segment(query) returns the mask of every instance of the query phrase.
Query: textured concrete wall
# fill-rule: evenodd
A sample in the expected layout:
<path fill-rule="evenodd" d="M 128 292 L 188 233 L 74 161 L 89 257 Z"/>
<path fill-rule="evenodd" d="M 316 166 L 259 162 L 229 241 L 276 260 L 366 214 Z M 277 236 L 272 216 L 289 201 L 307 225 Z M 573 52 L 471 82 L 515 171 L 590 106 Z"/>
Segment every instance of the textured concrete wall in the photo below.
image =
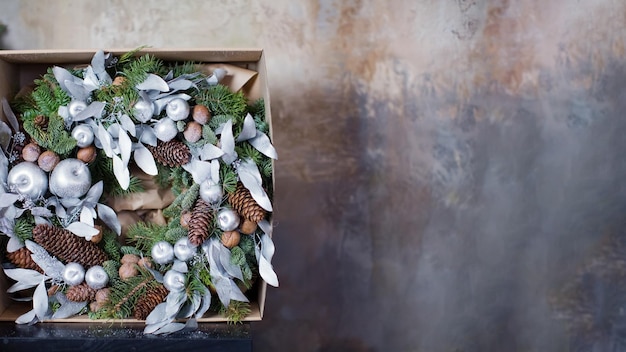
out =
<path fill-rule="evenodd" d="M 461 0 L 365 1 L 359 0 L 275 1 L 20 1 L 0 0 L 0 20 L 10 26 L 2 41 L 7 48 L 94 48 L 133 47 L 144 44 L 160 47 L 262 47 L 267 49 L 276 143 L 278 149 L 276 214 L 277 218 L 275 263 L 282 287 L 269 290 L 266 320 L 254 325 L 256 351 L 566 351 L 570 342 L 564 323 L 555 319 L 549 299 L 594 253 L 594 249 L 604 237 L 621 234 L 625 207 L 626 89 L 626 4 L 622 1 Z M 605 319 L 599 312 L 591 321 L 609 332 L 593 335 L 585 346 L 606 346 L 618 318 Z"/>

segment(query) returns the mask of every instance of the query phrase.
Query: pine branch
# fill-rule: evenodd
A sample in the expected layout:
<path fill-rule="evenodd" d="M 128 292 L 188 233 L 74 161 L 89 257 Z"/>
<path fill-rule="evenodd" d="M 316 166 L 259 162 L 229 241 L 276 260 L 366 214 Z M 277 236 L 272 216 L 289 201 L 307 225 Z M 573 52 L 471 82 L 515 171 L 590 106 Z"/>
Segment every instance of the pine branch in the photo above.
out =
<path fill-rule="evenodd" d="M 237 174 L 233 167 L 229 165 L 222 164 L 220 168 L 220 179 L 225 193 L 231 193 L 235 192 L 237 186 L 238 178 Z"/>
<path fill-rule="evenodd" d="M 103 234 L 103 238 L 101 242 L 103 249 L 112 260 L 118 261 L 121 259 L 120 244 L 118 240 L 118 236 L 110 230 L 104 230 Z"/>
<path fill-rule="evenodd" d="M 247 302 L 243 302 L 239 301 L 231 300 L 228 307 L 223 307 L 220 309 L 220 313 L 225 316 L 228 320 L 228 324 L 235 324 L 242 323 L 244 318 L 248 316 L 251 312 L 250 304 Z"/>
<path fill-rule="evenodd" d="M 247 105 L 246 98 L 242 92 L 234 93 L 230 91 L 228 87 L 218 84 L 200 92 L 194 97 L 197 103 L 207 106 L 211 112 L 213 116 L 220 115 L 232 115 L 239 119 L 243 122 L 243 118 L 247 109 Z"/>
<path fill-rule="evenodd" d="M 150 223 L 140 222 L 130 226 L 127 231 L 127 238 L 129 242 L 135 243 L 135 247 L 143 253 L 150 253 L 153 246 L 157 242 L 165 240 L 165 233 L 167 230 L 167 226 Z"/>
<path fill-rule="evenodd" d="M 16 237 L 23 241 L 32 239 L 32 231 L 35 225 L 33 216 L 26 214 L 16 220 L 13 230 Z"/>

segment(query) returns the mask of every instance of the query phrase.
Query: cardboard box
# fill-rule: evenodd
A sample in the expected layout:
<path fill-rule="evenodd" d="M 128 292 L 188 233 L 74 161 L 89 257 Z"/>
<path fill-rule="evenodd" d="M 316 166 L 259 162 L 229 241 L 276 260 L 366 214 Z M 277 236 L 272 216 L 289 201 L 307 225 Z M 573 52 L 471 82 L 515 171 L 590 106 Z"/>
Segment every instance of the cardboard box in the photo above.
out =
<path fill-rule="evenodd" d="M 270 101 L 264 52 L 260 49 L 143 49 L 138 55 L 149 53 L 164 61 L 180 62 L 191 61 L 201 64 L 228 64 L 257 72 L 243 81 L 231 80 L 223 83 L 232 87 L 240 88 L 251 101 L 263 97 L 265 102 L 266 119 L 270 127 L 270 135 L 272 133 Z M 6 97 L 9 101 L 24 87 L 32 84 L 34 79 L 38 78 L 46 72 L 47 68 L 54 65 L 69 67 L 89 64 L 96 50 L 22 50 L 14 51 L 0 51 L 0 97 Z M 11 283 L 0 269 L 0 321 L 13 321 L 19 316 L 32 308 L 32 302 L 14 302 L 5 292 Z M 265 304 L 266 288 L 266 283 L 259 279 L 257 301 L 251 301 L 252 312 L 244 321 L 257 321 L 262 319 Z M 66 319 L 49 321 L 69 323 L 74 322 L 105 323 L 109 325 L 112 321 L 126 323 L 142 323 L 136 319 L 113 320 L 92 320 L 85 316 L 79 316 Z M 213 314 L 209 312 L 198 322 L 222 322 L 227 320 L 222 316 Z M 111 50 L 104 49 L 105 52 L 118 56 L 131 50 L 127 49 Z M 0 108 L 0 118 L 6 121 L 5 117 Z"/>

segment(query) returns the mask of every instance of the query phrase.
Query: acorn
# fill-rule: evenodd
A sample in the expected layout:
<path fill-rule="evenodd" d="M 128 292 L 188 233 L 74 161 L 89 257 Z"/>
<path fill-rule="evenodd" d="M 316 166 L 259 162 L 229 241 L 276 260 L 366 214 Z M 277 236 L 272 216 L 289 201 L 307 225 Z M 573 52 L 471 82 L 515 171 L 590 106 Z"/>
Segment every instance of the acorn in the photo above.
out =
<path fill-rule="evenodd" d="M 41 153 L 41 150 L 39 146 L 35 143 L 30 142 L 32 143 L 27 144 L 22 150 L 22 158 L 26 161 L 33 162 L 37 161 Z"/>
<path fill-rule="evenodd" d="M 187 124 L 183 133 L 184 136 L 187 141 L 191 143 L 194 143 L 201 139 L 202 135 L 202 125 L 197 122 L 193 121 L 192 121 Z"/>
<path fill-rule="evenodd" d="M 224 246 L 230 249 L 231 249 L 239 244 L 240 240 L 240 233 L 237 231 L 224 231 L 221 237 L 221 241 Z"/>
<path fill-rule="evenodd" d="M 183 228 L 188 229 L 189 227 L 189 222 L 192 217 L 192 215 L 190 211 L 186 211 L 181 214 L 180 223 Z"/>
<path fill-rule="evenodd" d="M 199 104 L 194 106 L 192 114 L 192 117 L 194 121 L 202 125 L 208 124 L 209 120 L 210 122 L 211 116 L 210 112 L 206 106 Z"/>
<path fill-rule="evenodd" d="M 84 147 L 79 149 L 77 153 L 77 159 L 78 159 L 86 163 L 90 163 L 96 160 L 97 153 L 96 149 L 94 145 L 89 145 L 91 146 Z"/>
<path fill-rule="evenodd" d="M 142 268 L 146 268 L 145 267 L 149 268 L 153 268 L 153 265 L 151 259 L 148 257 L 142 257 L 137 263 L 138 266 Z"/>
<path fill-rule="evenodd" d="M 125 281 L 129 279 L 138 275 L 139 271 L 136 264 L 130 263 L 124 263 L 124 264 L 120 266 L 120 268 L 118 272 L 121 280 Z"/>
<path fill-rule="evenodd" d="M 240 226 L 239 231 L 242 233 L 249 235 L 253 234 L 256 231 L 257 227 L 257 223 L 251 220 L 245 219 L 241 225 Z"/>
<path fill-rule="evenodd" d="M 136 264 L 139 262 L 140 258 L 140 257 L 134 254 L 125 254 L 121 259 L 121 263 L 124 264 Z"/>
<path fill-rule="evenodd" d="M 51 172 L 56 166 L 60 161 L 60 157 L 57 154 L 50 150 L 47 150 L 40 154 L 40 155 L 37 160 L 38 166 L 43 170 L 47 172 Z"/>
<path fill-rule="evenodd" d="M 92 236 L 91 241 L 92 242 L 97 244 L 98 243 L 102 240 L 103 236 L 103 230 L 102 226 L 98 225 L 94 225 L 94 229 L 95 228 L 99 231 L 97 235 Z"/>

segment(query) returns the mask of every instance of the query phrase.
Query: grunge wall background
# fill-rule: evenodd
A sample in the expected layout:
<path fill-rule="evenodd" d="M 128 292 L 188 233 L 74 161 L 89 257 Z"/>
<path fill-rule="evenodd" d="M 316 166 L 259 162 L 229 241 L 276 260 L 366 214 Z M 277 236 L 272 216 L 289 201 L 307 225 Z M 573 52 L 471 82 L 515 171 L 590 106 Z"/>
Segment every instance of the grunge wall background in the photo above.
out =
<path fill-rule="evenodd" d="M 1 41 L 5 48 L 131 48 L 144 44 L 156 47 L 261 47 L 266 50 L 272 98 L 275 139 L 278 154 L 275 209 L 277 222 L 275 267 L 282 287 L 268 291 L 266 320 L 253 326 L 257 351 L 562 351 L 609 350 L 623 342 L 618 290 L 579 277 L 593 260 L 621 268 L 623 256 L 602 257 L 603 242 L 622 239 L 626 201 L 626 5 L 623 1 L 457 0 L 384 1 L 340 0 L 296 1 L 119 1 L 18 1 L 0 0 L 0 21 L 9 26 Z M 555 320 L 554 301 L 572 301 L 566 320 Z M 587 286 L 572 297 L 560 297 L 561 289 L 577 279 Z M 567 326 L 578 320 L 588 321 L 568 333 Z"/>

